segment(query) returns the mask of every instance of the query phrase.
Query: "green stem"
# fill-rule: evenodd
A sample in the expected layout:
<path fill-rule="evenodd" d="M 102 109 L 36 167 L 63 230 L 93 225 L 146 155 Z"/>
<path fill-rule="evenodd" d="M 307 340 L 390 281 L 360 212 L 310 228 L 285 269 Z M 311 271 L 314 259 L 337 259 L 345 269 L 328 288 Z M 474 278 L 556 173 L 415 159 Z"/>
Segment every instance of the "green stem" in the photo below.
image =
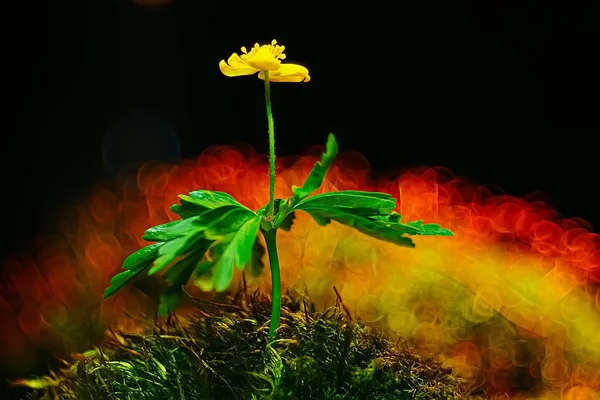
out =
<path fill-rule="evenodd" d="M 275 140 L 274 123 L 271 106 L 269 72 L 264 70 L 265 95 L 267 119 L 268 120 L 269 142 L 269 160 L 270 166 L 269 177 L 270 181 L 269 200 L 269 205 L 268 216 L 272 218 L 274 217 L 275 183 L 275 166 L 276 162 L 275 149 Z"/>
<path fill-rule="evenodd" d="M 272 312 L 268 337 L 271 344 L 275 337 L 275 332 L 279 324 L 281 308 L 281 286 L 280 269 L 277 249 L 276 240 L 276 230 L 274 229 L 262 233 L 264 234 L 267 247 L 267 251 L 270 264 L 272 285 Z"/>

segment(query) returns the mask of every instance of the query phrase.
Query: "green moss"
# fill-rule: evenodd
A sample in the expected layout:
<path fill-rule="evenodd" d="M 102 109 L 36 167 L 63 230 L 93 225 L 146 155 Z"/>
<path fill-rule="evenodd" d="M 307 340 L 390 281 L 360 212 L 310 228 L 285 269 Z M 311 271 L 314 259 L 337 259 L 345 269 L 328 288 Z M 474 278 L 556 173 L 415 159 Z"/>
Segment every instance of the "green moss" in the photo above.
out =
<path fill-rule="evenodd" d="M 408 345 L 396 345 L 360 322 L 352 320 L 339 304 L 323 312 L 319 312 L 298 295 L 286 295 L 283 301 L 282 318 L 277 340 L 272 347 L 266 345 L 271 301 L 257 292 L 251 295 L 239 290 L 228 304 L 203 303 L 200 311 L 184 319 L 170 318 L 157 324 L 153 333 L 146 336 L 118 333 L 98 350 L 90 352 L 54 375 L 58 382 L 30 394 L 29 399 L 67 399 L 90 400 L 115 399 L 149 400 L 164 399 L 317 399 L 321 400 L 362 399 L 454 399 L 472 398 L 462 392 L 462 382 L 447 369 L 443 368 L 435 360 L 422 358 L 411 351 Z"/>

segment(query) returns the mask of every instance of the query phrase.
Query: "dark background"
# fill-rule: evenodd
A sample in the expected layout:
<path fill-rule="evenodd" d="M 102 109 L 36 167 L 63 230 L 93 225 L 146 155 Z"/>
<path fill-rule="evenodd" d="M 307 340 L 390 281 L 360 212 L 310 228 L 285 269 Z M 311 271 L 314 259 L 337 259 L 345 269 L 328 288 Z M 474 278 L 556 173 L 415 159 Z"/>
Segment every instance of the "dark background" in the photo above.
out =
<path fill-rule="evenodd" d="M 3 245 L 7 253 L 38 233 L 47 205 L 81 194 L 91 184 L 110 177 L 114 169 L 130 161 L 160 158 L 194 157 L 209 145 L 245 141 L 263 153 L 268 150 L 262 83 L 255 77 L 225 78 L 216 65 L 241 47 L 276 39 L 287 47 L 288 61 L 301 63 L 311 70 L 312 82 L 305 84 L 272 84 L 279 154 L 298 154 L 311 145 L 323 144 L 329 131 L 335 133 L 343 150 L 360 150 L 376 170 L 392 170 L 416 164 L 441 165 L 485 183 L 496 184 L 515 196 L 540 189 L 566 217 L 580 216 L 594 223 L 600 222 L 596 207 L 596 179 L 597 91 L 591 84 L 598 69 L 594 59 L 592 12 L 579 2 L 482 1 L 406 4 L 402 2 L 319 3 L 285 2 L 253 3 L 239 9 L 235 3 L 188 0 L 175 0 L 162 7 L 137 6 L 128 1 L 8 2 L 2 4 L 3 126 L 1 166 L 3 198 L 8 208 L 3 215 Z"/>

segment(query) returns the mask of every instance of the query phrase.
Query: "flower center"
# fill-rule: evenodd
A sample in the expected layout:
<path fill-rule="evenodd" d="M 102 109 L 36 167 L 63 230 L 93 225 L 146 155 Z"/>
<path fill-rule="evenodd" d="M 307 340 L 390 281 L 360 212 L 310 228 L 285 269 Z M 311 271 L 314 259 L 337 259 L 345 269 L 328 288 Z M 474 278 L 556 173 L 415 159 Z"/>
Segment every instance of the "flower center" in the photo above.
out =
<path fill-rule="evenodd" d="M 240 57 L 242 60 L 247 61 L 259 53 L 268 52 L 272 55 L 275 60 L 283 60 L 287 57 L 284 52 L 286 47 L 284 46 L 277 45 L 277 42 L 274 38 L 270 44 L 261 46 L 257 42 L 248 52 L 245 46 L 241 48 L 241 52 L 243 53 Z"/>

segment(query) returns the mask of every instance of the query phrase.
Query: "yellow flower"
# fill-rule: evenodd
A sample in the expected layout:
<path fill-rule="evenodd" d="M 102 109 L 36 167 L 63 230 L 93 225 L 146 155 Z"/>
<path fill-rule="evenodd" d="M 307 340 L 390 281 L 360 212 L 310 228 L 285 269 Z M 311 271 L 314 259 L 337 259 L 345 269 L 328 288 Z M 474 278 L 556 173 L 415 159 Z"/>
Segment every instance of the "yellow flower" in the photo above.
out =
<path fill-rule="evenodd" d="M 259 45 L 257 42 L 252 49 L 248 52 L 245 47 L 241 48 L 241 56 L 235 53 L 232 54 L 227 61 L 221 60 L 219 64 L 219 68 L 223 74 L 230 77 L 250 75 L 257 73 L 259 78 L 264 80 L 265 71 L 269 72 L 269 81 L 274 82 L 309 82 L 310 78 L 308 69 L 300 65 L 292 64 L 284 64 L 280 61 L 287 57 L 284 53 L 285 47 L 277 45 L 277 41 L 273 40 L 270 45 Z"/>

